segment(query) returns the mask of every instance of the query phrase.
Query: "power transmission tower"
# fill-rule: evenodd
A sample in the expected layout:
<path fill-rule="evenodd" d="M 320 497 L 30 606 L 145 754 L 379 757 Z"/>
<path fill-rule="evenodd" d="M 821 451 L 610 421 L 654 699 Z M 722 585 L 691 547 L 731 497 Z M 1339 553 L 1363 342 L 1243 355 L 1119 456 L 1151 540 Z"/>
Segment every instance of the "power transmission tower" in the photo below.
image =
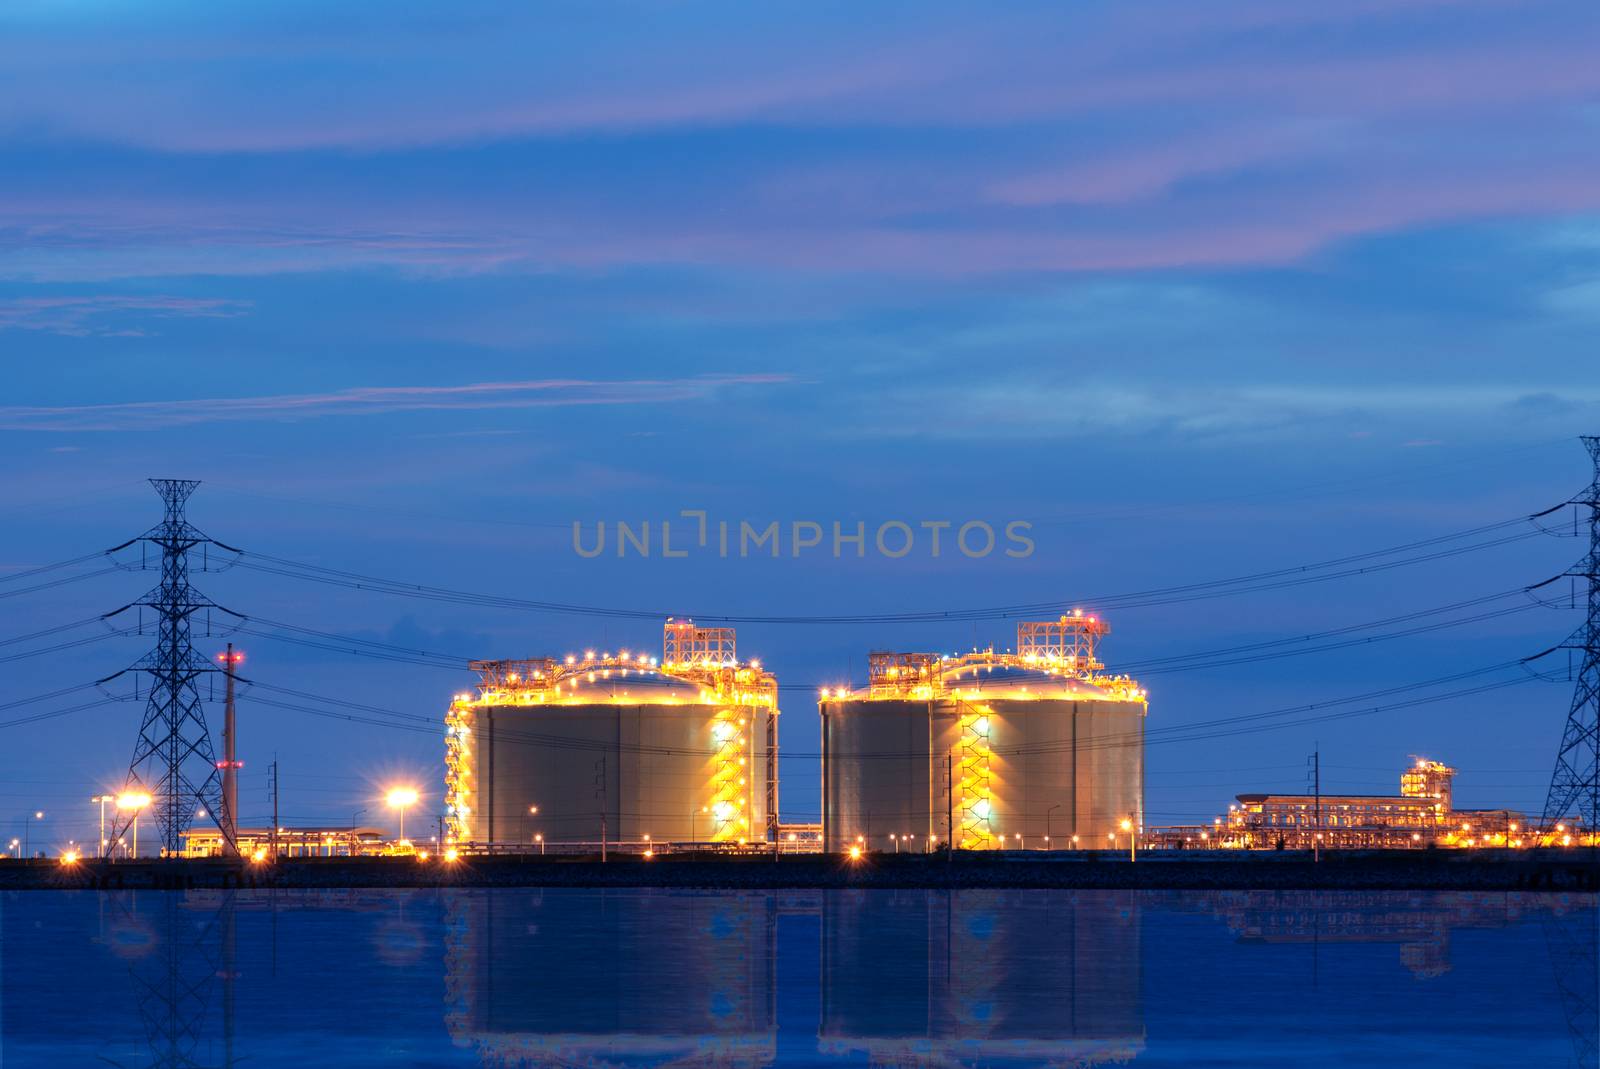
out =
<path fill-rule="evenodd" d="M 1546 828 L 1565 818 L 1580 817 L 1587 822 L 1590 835 L 1600 832 L 1600 436 L 1586 436 L 1582 439 L 1595 465 L 1594 481 L 1573 503 L 1589 506 L 1590 547 L 1586 557 L 1569 575 L 1588 579 L 1587 617 L 1565 645 L 1583 653 L 1582 666 L 1578 674 L 1571 708 L 1564 730 L 1543 815 Z"/>
<path fill-rule="evenodd" d="M 107 552 L 113 553 L 137 543 L 160 550 L 160 584 L 118 613 L 132 608 L 149 609 L 156 615 L 156 647 L 127 671 L 148 675 L 151 682 L 144 716 L 129 768 L 127 793 L 148 792 L 166 852 L 173 856 L 198 809 L 212 816 L 232 851 L 233 816 L 220 789 L 220 775 L 196 681 L 219 668 L 194 652 L 191 635 L 195 615 L 217 606 L 189 585 L 190 553 L 213 546 L 239 552 L 210 539 L 186 521 L 185 504 L 199 484 L 196 480 L 151 479 L 151 483 L 165 504 L 165 518 L 144 534 Z M 120 812 L 109 842 L 117 842 L 139 810 Z M 156 567 L 143 556 L 139 568 Z"/>

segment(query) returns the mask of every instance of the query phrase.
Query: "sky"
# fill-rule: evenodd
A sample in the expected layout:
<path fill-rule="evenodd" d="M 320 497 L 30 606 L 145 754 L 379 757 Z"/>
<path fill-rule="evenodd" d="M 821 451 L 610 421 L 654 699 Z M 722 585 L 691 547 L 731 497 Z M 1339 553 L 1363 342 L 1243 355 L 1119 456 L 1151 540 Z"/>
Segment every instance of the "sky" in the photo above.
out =
<path fill-rule="evenodd" d="M 92 617 L 137 599 L 154 577 L 118 571 L 35 591 L 14 573 L 120 544 L 160 519 L 149 476 L 202 479 L 189 518 L 210 536 L 248 552 L 434 586 L 654 614 L 789 616 L 929 612 L 1048 602 L 1091 609 L 1117 595 L 1329 560 L 1524 517 L 1568 500 L 1592 475 L 1577 435 L 1600 433 L 1600 64 L 1600 13 L 1591 4 L 1437 0 L 1108 4 L 452 4 L 114 5 L 20 2 L 0 8 L 0 491 L 0 640 Z M 1456 764 L 1461 804 L 1541 809 L 1571 691 L 1564 677 L 1362 716 L 1149 747 L 1149 821 L 1207 820 L 1239 792 L 1303 788 L 1307 754 L 1321 752 L 1324 789 L 1391 791 L 1411 754 Z M 1518 589 L 1563 572 L 1582 550 L 1574 538 L 1542 537 L 1318 584 L 1110 611 L 1109 667 L 1342 629 Z M 1313 704 L 1504 664 L 1559 644 L 1579 614 L 1513 596 L 1487 618 L 1379 643 L 1147 676 L 1152 730 Z M 448 604 L 236 570 L 196 577 L 208 597 L 250 616 L 472 658 L 657 645 L 657 622 Z M 382 788 L 411 780 L 437 808 L 442 764 L 438 738 L 257 705 L 241 702 L 242 820 L 265 822 L 267 767 L 277 755 L 285 821 L 383 822 Z M 863 677 L 867 650 L 1010 646 L 1012 620 L 740 626 L 738 646 L 781 678 L 784 817 L 817 819 L 815 688 Z M 93 839 L 96 794 L 119 784 L 137 733 L 138 702 L 7 724 L 79 697 L 0 707 L 0 828 L 15 836 L 34 811 L 42 840 Z M 472 677 L 239 635 L 253 680 L 414 715 L 437 716 Z M 94 626 L 1 649 L 0 706 L 103 678 L 141 657 L 148 638 L 106 636 Z M 660 555 L 660 523 L 689 535 L 684 510 L 786 532 L 781 556 Z M 987 523 L 1001 535 L 991 554 L 932 553 L 923 523 Z M 655 528 L 654 555 L 615 556 L 617 522 Z M 903 558 L 878 552 L 871 533 L 892 520 L 921 535 Z M 572 525 L 609 524 L 614 544 L 593 559 L 574 552 Z M 832 524 L 868 530 L 865 555 L 830 553 Z M 818 523 L 823 547 L 791 555 L 793 523 Z M 1030 555 L 1005 556 L 1010 522 L 1029 524 Z"/>

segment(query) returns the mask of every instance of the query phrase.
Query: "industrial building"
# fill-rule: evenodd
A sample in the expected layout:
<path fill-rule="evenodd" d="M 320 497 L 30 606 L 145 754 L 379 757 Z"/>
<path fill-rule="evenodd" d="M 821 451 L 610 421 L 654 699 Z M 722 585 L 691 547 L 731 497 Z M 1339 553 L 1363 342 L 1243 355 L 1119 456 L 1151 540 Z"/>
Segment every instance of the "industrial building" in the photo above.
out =
<path fill-rule="evenodd" d="M 1434 845 L 1457 846 L 1530 846 L 1539 837 L 1524 815 L 1511 810 L 1460 810 L 1453 807 L 1454 768 L 1426 758 L 1417 758 L 1401 773 L 1399 795 L 1362 795 L 1327 793 L 1287 794 L 1240 794 L 1230 811 L 1221 845 L 1273 849 L 1395 848 Z"/>
<path fill-rule="evenodd" d="M 472 662 L 482 679 L 476 693 L 457 695 L 446 717 L 447 836 L 466 848 L 528 850 L 543 845 L 684 842 L 734 845 L 773 839 L 777 820 L 777 682 L 758 662 L 740 663 L 733 628 L 697 628 L 691 620 L 667 620 L 660 657 L 638 651 L 588 652 L 556 658 Z"/>
<path fill-rule="evenodd" d="M 242 827 L 237 830 L 236 841 L 239 854 L 246 858 L 278 856 L 287 858 L 379 856 L 389 849 L 384 830 L 376 827 L 347 826 L 343 827 Z M 179 856 L 190 858 L 227 856 L 226 842 L 221 830 L 215 827 L 193 827 L 183 833 L 183 846 Z"/>
<path fill-rule="evenodd" d="M 1097 847 L 1137 832 L 1143 821 L 1145 691 L 1129 677 L 1105 675 L 1096 647 L 1110 629 L 1102 618 L 1077 612 L 1057 620 L 1018 623 L 1016 652 L 975 651 L 961 655 L 873 652 L 866 688 L 824 690 L 821 696 L 824 849 L 931 849 L 950 842 L 960 849 Z"/>

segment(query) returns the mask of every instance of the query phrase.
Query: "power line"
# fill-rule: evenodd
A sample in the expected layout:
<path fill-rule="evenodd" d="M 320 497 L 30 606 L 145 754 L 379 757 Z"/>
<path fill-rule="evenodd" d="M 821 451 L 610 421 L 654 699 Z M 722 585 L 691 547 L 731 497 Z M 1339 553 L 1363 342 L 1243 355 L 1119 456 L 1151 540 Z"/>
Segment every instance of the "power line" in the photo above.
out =
<path fill-rule="evenodd" d="M 104 697 L 90 702 L 22 717 L 0 722 L 0 729 L 30 724 L 67 715 L 72 713 L 117 703 L 119 699 Z"/>
<path fill-rule="evenodd" d="M 1461 681 L 1523 666 L 1521 661 L 1508 661 L 1458 673 L 1324 701 L 1161 728 L 1116 734 L 1077 743 L 1077 752 L 1196 741 L 1323 722 L 1424 705 L 1550 678 L 1552 673 L 1528 674 L 1439 693 L 1377 704 L 1352 710 L 1338 708 Z M 256 703 L 314 715 L 439 736 L 444 734 L 440 719 L 257 682 L 254 687 L 352 711 L 347 713 L 311 707 L 267 697 L 250 697 Z M 582 740 L 511 728 L 497 728 L 495 741 L 532 744 L 561 749 L 588 750 L 616 750 L 616 742 Z M 713 756 L 715 749 L 692 747 L 655 747 L 623 744 L 622 752 L 661 755 Z M 1064 752 L 1074 749 L 1072 743 L 1050 743 L 1028 747 L 994 748 L 997 757 Z M 926 757 L 926 752 L 904 752 L 867 754 L 852 760 L 900 760 Z M 779 751 L 789 759 L 820 759 L 820 752 Z M 1308 713 L 1318 714 L 1293 720 L 1283 719 Z"/>
<path fill-rule="evenodd" d="M 0 705 L 0 711 L 17 708 L 62 696 L 94 688 L 96 683 L 83 683 L 27 698 L 13 700 Z"/>
<path fill-rule="evenodd" d="M 1323 638 L 1341 636 L 1394 623 L 1418 620 L 1463 608 L 1487 604 L 1526 593 L 1526 588 L 1515 589 L 1391 617 L 1288 638 L 1122 663 L 1118 670 L 1142 675 L 1160 675 L 1314 654 L 1381 642 L 1447 629 L 1544 607 L 1542 602 L 1522 604 L 1378 635 L 1347 639 L 1322 645 L 1307 645 Z M 251 620 L 316 638 L 304 638 L 240 626 L 240 633 L 332 652 L 454 671 L 470 671 L 469 658 L 320 631 L 295 625 L 248 616 Z M 794 682 L 779 684 L 779 690 L 813 691 L 821 684 Z"/>
<path fill-rule="evenodd" d="M 112 566 L 58 579 L 28 587 L 21 588 L 0 592 L 0 598 L 10 598 L 53 588 L 94 578 L 121 570 L 116 567 Z"/>
<path fill-rule="evenodd" d="M 58 643 L 48 646 L 7 655 L 0 658 L 0 664 L 8 663 L 103 641 L 107 639 L 126 636 L 137 632 L 138 628 L 127 628 L 89 636 L 84 638 Z"/>
<path fill-rule="evenodd" d="M 95 616 L 69 623 L 58 625 L 35 632 L 0 640 L 0 647 L 18 644 L 57 634 L 100 621 L 103 617 Z"/>
<path fill-rule="evenodd" d="M 771 616 L 681 613 L 534 600 L 459 590 L 373 576 L 257 553 L 243 554 L 239 566 L 263 573 L 333 586 L 425 600 L 513 610 L 600 617 L 655 620 L 672 615 L 692 615 L 706 622 L 780 624 L 898 623 L 1011 618 L 1030 614 L 1058 612 L 1076 605 L 1091 604 L 1102 610 L 1150 607 L 1283 588 L 1379 572 L 1488 549 L 1543 535 L 1536 529 L 1374 564 L 1346 567 L 1497 531 L 1530 521 L 1524 516 L 1397 546 L 1313 563 L 1217 580 L 1119 594 L 994 607 L 898 613 Z"/>
<path fill-rule="evenodd" d="M 0 577 L 0 583 L 6 583 L 66 568 L 98 558 L 103 554 L 95 552 L 67 560 L 39 566 L 11 573 Z"/>

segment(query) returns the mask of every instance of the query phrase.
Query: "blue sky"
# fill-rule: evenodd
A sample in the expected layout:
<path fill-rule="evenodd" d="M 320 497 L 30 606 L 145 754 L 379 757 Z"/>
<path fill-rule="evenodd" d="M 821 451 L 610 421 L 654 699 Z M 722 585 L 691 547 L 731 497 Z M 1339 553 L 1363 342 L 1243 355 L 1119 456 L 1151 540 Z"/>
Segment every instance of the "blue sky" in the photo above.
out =
<path fill-rule="evenodd" d="M 201 5 L 8 4 L 0 16 L 0 413 L 1 568 L 17 570 L 121 542 L 156 519 L 147 475 L 202 478 L 192 518 L 221 541 L 297 560 L 518 597 L 677 612 L 856 614 L 1078 599 L 1326 559 L 1516 517 L 1565 500 L 1588 476 L 1575 436 L 1600 429 L 1600 182 L 1600 17 L 1590 4 L 1423 0 L 1308 6 L 1238 0 L 1219 4 L 853 5 L 295 5 L 227 15 Z M 1203 818 L 1238 791 L 1299 786 L 1304 754 L 1320 741 L 1334 785 L 1388 789 L 1409 753 L 1457 762 L 1465 802 L 1540 806 L 1569 691 L 1536 684 L 1390 714 L 1150 749 L 1151 819 Z M 1341 627 L 1517 587 L 1561 571 L 1578 550 L 1572 540 L 1538 539 L 1362 579 L 1115 614 L 1107 661 L 1133 661 Z M 577 560 L 568 544 L 571 521 L 670 519 L 695 507 L 737 521 L 1028 520 L 1038 547 L 1030 559 Z M 1153 728 L 1346 696 L 1533 654 L 1561 639 L 1576 618 L 1544 609 L 1366 648 L 1151 678 Z M 472 655 L 511 656 L 657 642 L 655 625 L 478 610 L 275 581 L 236 571 L 204 580 L 217 601 L 265 617 Z M 276 751 L 292 819 L 345 819 L 397 775 L 433 785 L 439 756 L 431 740 L 262 708 L 246 724 L 245 818 L 265 813 L 262 770 Z M 88 828 L 87 796 L 116 781 L 136 729 L 132 705 L 3 730 L 0 814 L 47 807 L 62 839 Z M 1008 644 L 1009 623 L 952 626 L 744 627 L 740 645 L 793 683 L 860 676 L 866 650 Z M 257 641 L 250 671 L 285 686 L 432 715 L 462 683 L 443 674 Z M 124 604 L 147 579 L 121 575 L 0 601 L 0 638 L 30 632 Z M 105 675 L 141 652 L 121 638 L 5 664 L 0 702 Z M 785 699 L 784 745 L 816 750 L 815 710 L 801 691 Z M 815 815 L 815 762 L 785 765 L 785 811 Z"/>

